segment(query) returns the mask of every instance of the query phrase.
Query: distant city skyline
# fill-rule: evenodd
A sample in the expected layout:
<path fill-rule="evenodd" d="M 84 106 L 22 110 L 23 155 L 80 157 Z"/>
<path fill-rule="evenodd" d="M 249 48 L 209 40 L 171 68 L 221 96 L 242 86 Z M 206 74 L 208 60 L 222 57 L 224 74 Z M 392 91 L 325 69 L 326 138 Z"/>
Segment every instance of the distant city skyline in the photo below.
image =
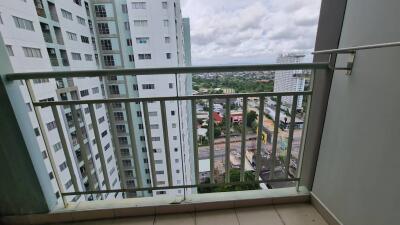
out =
<path fill-rule="evenodd" d="M 313 50 L 315 41 L 320 5 L 321 0 L 289 0 L 285 1 L 273 0 L 258 0 L 238 1 L 218 0 L 220 1 L 206 0 L 201 1 L 191 0 L 181 0 L 183 16 L 189 17 L 191 21 L 192 45 L 192 59 L 193 65 L 245 64 L 275 63 L 278 56 L 282 53 L 292 52 L 297 51 L 306 53 L 305 61 L 311 61 L 312 57 L 309 53 Z"/>

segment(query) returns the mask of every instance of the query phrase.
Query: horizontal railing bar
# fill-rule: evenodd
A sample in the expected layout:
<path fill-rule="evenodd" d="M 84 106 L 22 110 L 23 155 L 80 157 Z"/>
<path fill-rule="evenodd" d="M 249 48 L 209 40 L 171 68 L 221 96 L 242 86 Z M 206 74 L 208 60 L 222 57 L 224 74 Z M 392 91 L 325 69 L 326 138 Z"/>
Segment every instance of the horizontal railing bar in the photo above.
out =
<path fill-rule="evenodd" d="M 5 74 L 6 79 L 10 81 L 15 80 L 29 79 L 52 78 L 81 77 L 93 77 L 117 75 L 150 75 L 173 74 L 198 73 L 217 72 L 235 72 L 258 71 L 266 71 L 289 70 L 314 69 L 328 69 L 328 62 L 322 62 L 320 63 L 309 63 L 287 64 L 272 64 L 250 65 L 240 65 L 218 66 L 203 66 L 181 67 L 152 68 L 130 69 L 119 69 L 97 70 L 66 71 L 48 72 L 39 72 L 19 73 Z"/>
<path fill-rule="evenodd" d="M 176 101 L 202 99 L 213 99 L 236 98 L 250 97 L 275 96 L 292 96 L 311 95 L 313 91 L 304 91 L 300 92 L 261 92 L 249 93 L 227 94 L 218 94 L 204 95 L 182 96 L 158 97 L 136 98 L 121 98 L 103 99 L 81 100 L 60 101 L 40 102 L 33 102 L 32 104 L 35 106 L 45 107 L 55 105 L 59 105 L 82 104 L 96 104 L 122 102 L 128 103 L 129 102 L 139 102 L 162 101 Z"/>
<path fill-rule="evenodd" d="M 156 190 L 177 189 L 187 188 L 204 187 L 212 187 L 228 185 L 252 184 L 271 183 L 284 182 L 288 182 L 292 181 L 296 182 L 300 181 L 300 178 L 284 178 L 282 179 L 275 179 L 263 181 L 259 180 L 258 181 L 242 182 L 220 183 L 216 183 L 212 184 L 210 183 L 206 184 L 182 185 L 173 186 L 159 187 L 145 187 L 141 188 L 125 189 L 103 190 L 92 191 L 78 192 L 69 192 L 61 193 L 62 196 L 78 195 L 87 194 L 109 193 L 122 192 L 134 192 L 139 191 Z"/>
<path fill-rule="evenodd" d="M 400 42 L 389 42 L 387 43 L 376 44 L 366 45 L 357 46 L 353 47 L 343 48 L 334 49 L 324 50 L 312 52 L 312 54 L 323 54 L 342 53 L 351 53 L 358 50 L 375 49 L 387 47 L 395 47 L 400 46 Z"/>

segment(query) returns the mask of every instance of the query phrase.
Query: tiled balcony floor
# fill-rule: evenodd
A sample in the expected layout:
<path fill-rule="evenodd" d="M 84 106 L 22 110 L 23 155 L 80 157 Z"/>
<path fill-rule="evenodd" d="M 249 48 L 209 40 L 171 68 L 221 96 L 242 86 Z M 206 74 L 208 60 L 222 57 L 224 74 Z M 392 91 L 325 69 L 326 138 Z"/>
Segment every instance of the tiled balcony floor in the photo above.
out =
<path fill-rule="evenodd" d="M 286 204 L 284 205 L 274 205 L 257 207 L 243 208 L 209 211 L 181 214 L 172 214 L 130 218 L 86 222 L 68 223 L 75 225 L 155 225 L 153 224 L 160 225 L 328 225 L 312 205 L 308 204 Z"/>

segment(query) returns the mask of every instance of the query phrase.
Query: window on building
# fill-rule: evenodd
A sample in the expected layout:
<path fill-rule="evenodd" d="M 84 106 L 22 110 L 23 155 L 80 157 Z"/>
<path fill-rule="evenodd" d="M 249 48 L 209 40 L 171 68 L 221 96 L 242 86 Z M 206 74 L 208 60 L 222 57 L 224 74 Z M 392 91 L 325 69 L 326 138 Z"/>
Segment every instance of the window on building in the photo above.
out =
<path fill-rule="evenodd" d="M 128 55 L 129 59 L 130 62 L 134 62 L 134 55 L 132 54 L 130 54 Z"/>
<path fill-rule="evenodd" d="M 146 9 L 146 2 L 132 2 L 132 9 Z"/>
<path fill-rule="evenodd" d="M 104 116 L 103 116 L 99 118 L 98 121 L 99 124 L 103 123 L 105 120 Z"/>
<path fill-rule="evenodd" d="M 139 61 L 140 60 L 146 60 L 151 59 L 151 54 L 138 54 Z"/>
<path fill-rule="evenodd" d="M 147 167 L 145 170 L 146 175 L 147 174 L 151 173 L 150 172 L 150 171 Z"/>
<path fill-rule="evenodd" d="M 118 103 L 114 102 L 113 104 L 112 102 L 112 107 L 117 109 L 121 109 L 122 107 L 122 103 Z"/>
<path fill-rule="evenodd" d="M 107 130 L 106 130 L 102 132 L 101 135 L 103 137 L 104 137 L 108 134 Z"/>
<path fill-rule="evenodd" d="M 157 196 L 158 195 L 162 195 L 166 194 L 166 191 L 156 191 Z"/>
<path fill-rule="evenodd" d="M 142 151 L 143 153 L 147 152 L 147 148 L 146 147 L 142 147 Z"/>
<path fill-rule="evenodd" d="M 177 136 L 173 136 L 173 140 L 177 140 Z"/>
<path fill-rule="evenodd" d="M 142 84 L 142 89 L 146 90 L 149 89 L 155 89 L 155 84 Z"/>
<path fill-rule="evenodd" d="M 126 14 L 127 12 L 128 14 L 127 4 L 122 4 L 121 7 L 122 8 L 122 12 Z"/>
<path fill-rule="evenodd" d="M 145 129 L 144 128 L 144 125 L 142 124 L 138 124 L 138 128 L 141 130 Z"/>
<path fill-rule="evenodd" d="M 62 16 L 67 19 L 72 21 L 73 20 L 72 13 L 66 10 L 62 9 L 61 8 Z"/>
<path fill-rule="evenodd" d="M 156 153 L 162 153 L 162 149 L 160 148 L 156 148 L 158 149 L 153 149 L 153 152 Z"/>
<path fill-rule="evenodd" d="M 56 128 L 57 127 L 55 121 L 51 121 L 53 122 L 50 122 L 46 124 L 48 131 L 50 131 Z"/>
<path fill-rule="evenodd" d="M 174 116 L 175 115 L 175 111 L 173 109 L 171 112 L 171 116 Z"/>
<path fill-rule="evenodd" d="M 109 172 L 110 176 L 114 173 L 116 169 L 115 168 L 114 166 L 112 169 L 111 167 L 111 170 Z"/>
<path fill-rule="evenodd" d="M 178 152 L 178 148 L 174 148 L 174 152 Z"/>
<path fill-rule="evenodd" d="M 159 129 L 159 125 L 157 124 L 151 124 L 150 127 L 152 129 Z"/>
<path fill-rule="evenodd" d="M 167 9 L 168 8 L 168 4 L 165 0 L 163 3 L 162 1 L 162 7 L 163 9 Z"/>
<path fill-rule="evenodd" d="M 155 160 L 155 164 L 162 164 L 163 162 L 163 160 Z"/>
<path fill-rule="evenodd" d="M 176 169 L 176 173 L 180 173 L 180 172 L 179 168 L 177 171 Z"/>
<path fill-rule="evenodd" d="M 93 56 L 90 54 L 85 54 L 85 60 L 88 61 L 93 61 Z"/>
<path fill-rule="evenodd" d="M 140 141 L 145 141 L 145 136 L 140 136 Z"/>
<path fill-rule="evenodd" d="M 166 57 L 167 59 L 171 59 L 171 53 L 166 53 Z"/>
<path fill-rule="evenodd" d="M 157 114 L 157 111 L 152 111 L 148 113 L 150 117 L 154 117 L 157 116 L 158 112 Z"/>
<path fill-rule="evenodd" d="M 96 87 L 92 88 L 92 94 L 96 94 L 99 93 L 99 87 Z M 101 108 L 101 104 L 98 104 L 100 108 Z M 96 107 L 97 109 L 97 104 Z"/>
<path fill-rule="evenodd" d="M 45 159 L 47 158 L 47 154 L 46 151 L 42 151 L 42 158 Z"/>
<path fill-rule="evenodd" d="M 124 114 L 121 112 L 114 112 L 114 117 L 116 121 L 123 121 L 124 119 Z"/>
<path fill-rule="evenodd" d="M 96 24 L 98 25 L 98 30 L 100 34 L 110 34 L 110 32 L 109 28 L 108 23 L 100 23 Z"/>
<path fill-rule="evenodd" d="M 73 0 L 74 3 L 80 6 L 82 5 L 81 2 L 81 0 Z"/>
<path fill-rule="evenodd" d="M 112 155 L 108 157 L 107 162 L 108 163 L 110 163 L 112 160 Z"/>
<path fill-rule="evenodd" d="M 62 149 L 62 145 L 61 142 L 57 142 L 57 143 L 53 145 L 53 148 L 55 152 L 56 152 Z"/>
<path fill-rule="evenodd" d="M 102 108 L 103 104 L 95 104 L 96 109 L 98 109 Z M 99 91 L 98 89 L 96 93 L 99 93 Z M 98 87 L 95 88 L 100 89 Z M 95 89 L 94 87 L 92 90 Z"/>
<path fill-rule="evenodd" d="M 134 20 L 134 26 L 143 27 L 148 26 L 148 21 L 146 20 Z"/>
<path fill-rule="evenodd" d="M 132 164 L 131 160 L 122 160 L 122 163 L 124 167 L 128 167 L 132 166 Z"/>
<path fill-rule="evenodd" d="M 133 90 L 137 91 L 138 89 L 138 85 L 137 84 L 133 84 Z"/>
<path fill-rule="evenodd" d="M 156 171 L 156 174 L 160 175 L 164 174 L 164 171 L 162 170 L 160 171 Z"/>
<path fill-rule="evenodd" d="M 14 53 L 11 45 L 6 45 L 7 52 L 9 56 L 14 56 Z"/>
<path fill-rule="evenodd" d="M 114 95 L 118 95 L 120 94 L 119 87 L 118 85 L 110 85 L 109 88 L 110 94 Z"/>
<path fill-rule="evenodd" d="M 101 49 L 104 50 L 112 50 L 112 43 L 110 39 L 102 39 L 104 40 L 100 40 Z"/>
<path fill-rule="evenodd" d="M 72 59 L 73 60 L 79 60 L 77 61 L 83 60 L 81 58 L 81 54 L 79 53 L 71 53 Z"/>
<path fill-rule="evenodd" d="M 24 19 L 19 17 L 13 16 L 14 21 L 17 28 L 33 31 L 34 31 L 34 29 L 33 22 L 29 20 Z"/>
<path fill-rule="evenodd" d="M 148 43 L 149 39 L 149 37 L 140 37 L 136 38 L 136 43 L 139 44 L 144 44 Z"/>
<path fill-rule="evenodd" d="M 66 162 L 64 162 L 60 164 L 59 167 L 59 168 L 61 172 L 67 168 L 67 166 Z"/>
<path fill-rule="evenodd" d="M 68 190 L 72 185 L 72 180 L 70 180 L 66 182 L 65 185 L 65 189 Z"/>
<path fill-rule="evenodd" d="M 89 44 L 89 37 L 83 36 L 81 36 L 81 40 L 84 44 L 85 43 Z"/>
<path fill-rule="evenodd" d="M 104 55 L 103 57 L 104 61 L 104 65 L 107 66 L 115 66 L 114 56 L 112 55 Z"/>
<path fill-rule="evenodd" d="M 110 148 L 110 144 L 109 143 L 104 146 L 104 150 L 106 151 Z"/>
<path fill-rule="evenodd" d="M 155 136 L 157 137 L 152 137 L 152 141 L 160 141 L 160 137 L 159 137 Z"/>
<path fill-rule="evenodd" d="M 50 180 L 54 179 L 54 175 L 53 172 L 50 172 L 49 175 Z"/>
<path fill-rule="evenodd" d="M 177 157 L 175 160 L 175 163 L 179 163 L 179 159 Z"/>
<path fill-rule="evenodd" d="M 24 55 L 27 57 L 38 58 L 42 58 L 41 50 L 38 48 L 23 47 Z"/>
<path fill-rule="evenodd" d="M 164 27 L 168 27 L 169 25 L 169 20 L 163 20 L 163 23 Z"/>
<path fill-rule="evenodd" d="M 96 17 L 107 17 L 107 14 L 106 10 L 105 5 L 95 5 L 95 13 Z"/>
<path fill-rule="evenodd" d="M 137 111 L 137 117 L 141 117 L 142 116 L 142 112 L 141 111 Z"/>
<path fill-rule="evenodd" d="M 71 33 L 73 32 L 66 31 L 67 37 L 69 40 L 77 41 L 77 34 L 75 33 Z"/>
<path fill-rule="evenodd" d="M 128 21 L 126 22 L 124 22 L 124 26 L 125 30 L 129 31 L 130 29 L 130 25 Z"/>
<path fill-rule="evenodd" d="M 81 97 L 84 97 L 89 95 L 89 90 L 87 89 L 83 90 L 81 90 L 80 93 Z"/>
<path fill-rule="evenodd" d="M 176 123 L 172 123 L 172 128 L 176 128 L 177 127 Z"/>
<path fill-rule="evenodd" d="M 143 159 L 144 163 L 148 163 L 148 158 L 145 158 Z"/>
<path fill-rule="evenodd" d="M 26 103 L 27 108 L 30 113 L 32 111 L 32 107 L 30 103 Z"/>
<path fill-rule="evenodd" d="M 77 16 L 77 19 L 78 23 L 82 25 L 86 25 L 86 20 L 83 18 L 79 16 Z"/>
<path fill-rule="evenodd" d="M 119 125 L 121 124 L 117 125 L 116 124 L 116 128 L 117 132 L 122 133 L 126 133 L 126 126 L 124 125 Z"/>
<path fill-rule="evenodd" d="M 165 37 L 164 39 L 165 43 L 170 43 L 170 37 Z"/>
<path fill-rule="evenodd" d="M 132 40 L 133 39 L 129 38 L 127 40 L 127 46 L 132 46 Z"/>

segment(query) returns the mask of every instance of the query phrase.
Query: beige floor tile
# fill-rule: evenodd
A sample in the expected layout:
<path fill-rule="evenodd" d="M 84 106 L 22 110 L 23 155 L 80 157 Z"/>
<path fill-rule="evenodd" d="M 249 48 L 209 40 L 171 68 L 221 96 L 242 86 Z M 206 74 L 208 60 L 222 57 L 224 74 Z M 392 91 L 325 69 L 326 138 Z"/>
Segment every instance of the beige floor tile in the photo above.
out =
<path fill-rule="evenodd" d="M 195 225 L 195 214 L 193 213 L 186 213 L 182 214 L 176 214 L 158 215 L 156 216 L 155 225 Z"/>
<path fill-rule="evenodd" d="M 130 218 L 118 219 L 114 220 L 113 224 L 111 225 L 153 225 L 154 223 L 154 216 L 150 216 L 146 217 L 134 217 Z"/>
<path fill-rule="evenodd" d="M 308 204 L 291 204 L 289 205 L 275 205 L 275 208 L 282 219 L 286 225 L 328 225 L 321 216 L 312 205 Z"/>
<path fill-rule="evenodd" d="M 240 208 L 236 209 L 236 213 L 240 224 L 243 225 L 284 225 L 278 215 L 273 206 L 262 206 L 262 207 Z"/>
<path fill-rule="evenodd" d="M 196 224 L 199 225 L 239 225 L 235 212 L 232 208 L 228 210 L 219 210 L 211 211 L 197 212 L 196 215 Z"/>

